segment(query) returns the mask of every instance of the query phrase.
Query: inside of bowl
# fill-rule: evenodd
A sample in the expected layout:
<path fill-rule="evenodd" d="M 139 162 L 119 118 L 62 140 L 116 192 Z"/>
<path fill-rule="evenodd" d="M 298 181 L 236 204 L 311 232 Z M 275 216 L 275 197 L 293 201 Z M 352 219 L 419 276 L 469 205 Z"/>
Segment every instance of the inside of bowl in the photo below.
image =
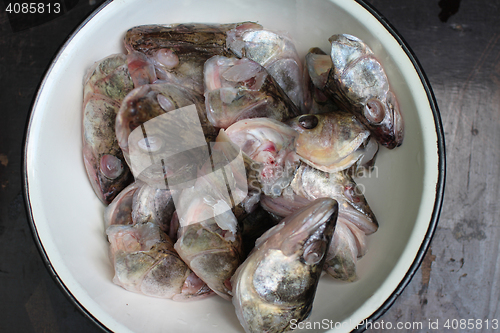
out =
<path fill-rule="evenodd" d="M 35 227 L 43 248 L 60 280 L 85 310 L 105 327 L 115 332 L 242 332 L 231 303 L 215 296 L 203 300 L 181 303 L 139 295 L 126 291 L 112 283 L 113 270 L 108 257 L 108 245 L 104 231 L 103 214 L 104 207 L 94 194 L 85 174 L 81 152 L 82 82 L 85 72 L 94 62 L 114 53 L 123 52 L 122 39 L 126 30 L 135 25 L 193 22 L 219 23 L 255 21 L 272 30 L 286 31 L 295 41 L 300 54 L 304 55 L 309 48 L 316 46 L 328 51 L 328 38 L 335 33 L 348 33 L 360 37 L 371 47 L 385 68 L 400 105 L 406 126 L 403 146 L 391 151 L 382 148 L 377 158 L 375 171 L 356 180 L 366 188 L 365 195 L 380 224 L 379 230 L 368 238 L 369 251 L 358 263 L 359 280 L 353 283 L 344 283 L 322 276 L 309 322 L 323 322 L 311 331 L 325 331 L 331 329 L 346 333 L 379 308 L 402 280 L 415 257 L 429 225 L 434 201 L 437 176 L 437 153 L 434 123 L 426 94 L 412 65 L 399 45 L 377 20 L 355 1 L 300 0 L 250 1 L 228 0 L 142 1 L 124 0 L 111 2 L 82 27 L 65 46 L 45 79 L 35 105 L 28 134 L 27 163 L 28 192 Z"/>

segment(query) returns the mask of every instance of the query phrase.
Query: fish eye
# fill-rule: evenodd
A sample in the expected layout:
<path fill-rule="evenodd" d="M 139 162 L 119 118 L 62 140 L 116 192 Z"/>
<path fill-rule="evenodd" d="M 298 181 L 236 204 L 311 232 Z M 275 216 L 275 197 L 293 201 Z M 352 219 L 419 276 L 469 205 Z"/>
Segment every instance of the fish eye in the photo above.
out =
<path fill-rule="evenodd" d="M 366 119 L 372 123 L 378 124 L 379 123 L 384 119 L 385 115 L 385 108 L 382 103 L 378 100 L 377 99 L 373 99 L 368 101 L 365 107 L 364 112 Z"/>
<path fill-rule="evenodd" d="M 306 115 L 299 118 L 298 122 L 301 127 L 305 129 L 314 129 L 318 124 L 318 119 L 316 116 L 312 115 Z"/>
<path fill-rule="evenodd" d="M 324 255 L 326 250 L 327 244 L 324 239 L 320 239 L 314 242 L 313 242 L 306 247 L 304 251 L 304 262 L 308 265 L 315 265 L 319 263 L 322 259 Z"/>
<path fill-rule="evenodd" d="M 101 157 L 100 162 L 100 169 L 103 175 L 108 178 L 111 179 L 115 179 L 119 177 L 122 173 L 124 168 L 121 160 L 115 156 L 107 154 L 106 154 Z"/>

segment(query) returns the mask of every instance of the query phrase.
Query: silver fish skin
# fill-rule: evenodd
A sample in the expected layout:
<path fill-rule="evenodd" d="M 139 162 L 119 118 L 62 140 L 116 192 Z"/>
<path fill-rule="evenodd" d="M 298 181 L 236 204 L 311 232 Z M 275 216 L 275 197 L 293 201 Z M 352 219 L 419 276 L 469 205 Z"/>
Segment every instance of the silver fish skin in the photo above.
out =
<path fill-rule="evenodd" d="M 388 79 L 382 66 L 368 46 L 360 39 L 351 35 L 343 34 L 330 36 L 331 47 L 330 54 L 333 66 L 324 88 L 333 96 L 340 105 L 354 114 L 372 133 L 379 143 L 390 149 L 400 146 L 403 142 L 404 132 L 404 123 L 397 99 L 390 87 Z"/>
<path fill-rule="evenodd" d="M 116 54 L 107 57 L 97 62 L 89 70 L 84 80 L 83 125 L 83 156 L 85 168 L 93 189 L 100 200 L 107 205 L 117 196 L 119 192 L 132 182 L 133 178 L 116 138 L 115 131 L 115 120 L 122 101 L 126 94 L 133 89 L 133 83 L 127 68 L 126 56 L 122 54 Z"/>
<path fill-rule="evenodd" d="M 338 208 L 336 200 L 323 198 L 313 202 L 285 219 L 279 224 L 269 230 L 257 240 L 255 248 L 236 272 L 232 279 L 234 297 L 233 301 L 239 321 L 247 333 L 255 333 L 259 332 L 278 333 L 288 331 L 293 321 L 300 322 L 307 318 L 311 311 L 316 290 L 329 244 L 331 240 L 336 221 Z"/>
<path fill-rule="evenodd" d="M 149 222 L 135 225 L 111 225 L 106 231 L 110 245 L 110 256 L 115 272 L 113 282 L 127 290 L 153 297 L 172 299 L 178 301 L 184 301 L 202 298 L 214 294 L 188 267 L 174 250 L 172 242 L 166 234 L 162 232 L 156 224 Z"/>
<path fill-rule="evenodd" d="M 206 60 L 216 55 L 231 56 L 232 52 L 227 49 L 226 40 L 228 31 L 241 26 L 248 27 L 261 27 L 260 25 L 250 22 L 222 24 L 211 24 L 197 23 L 162 25 L 146 25 L 134 27 L 128 30 L 124 39 L 125 48 L 131 53 L 135 51 L 141 52 L 149 57 L 154 65 L 158 79 L 186 87 L 203 95 L 203 66 Z"/>
<path fill-rule="evenodd" d="M 261 27 L 251 26 L 240 26 L 228 32 L 227 47 L 240 58 L 244 57 L 252 60 L 263 66 L 274 79 L 292 101 L 299 110 L 304 110 L 304 103 L 302 63 L 292 40 L 284 34 L 262 29 Z"/>
<path fill-rule="evenodd" d="M 248 58 L 243 58 L 216 56 L 209 59 L 204 66 L 205 101 L 207 116 L 211 123 L 218 128 L 225 128 L 242 119 L 265 117 L 282 121 L 295 117 L 300 112 L 264 67 Z"/>

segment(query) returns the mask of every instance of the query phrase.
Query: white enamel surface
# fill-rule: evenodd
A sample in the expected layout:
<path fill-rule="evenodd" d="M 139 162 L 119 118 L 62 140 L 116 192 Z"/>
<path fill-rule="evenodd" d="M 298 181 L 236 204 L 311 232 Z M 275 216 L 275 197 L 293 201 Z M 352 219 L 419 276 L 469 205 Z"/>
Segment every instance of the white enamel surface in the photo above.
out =
<path fill-rule="evenodd" d="M 437 138 L 433 117 L 425 91 L 410 61 L 399 45 L 375 18 L 354 1 L 343 0 L 251 1 L 225 0 L 175 0 L 115 0 L 93 17 L 67 44 L 46 77 L 35 104 L 30 124 L 26 154 L 28 193 L 35 227 L 41 243 L 55 271 L 65 286 L 84 308 L 107 328 L 116 332 L 242 332 L 231 303 L 216 297 L 184 303 L 146 297 L 128 292 L 112 283 L 113 272 L 108 257 L 103 218 L 103 206 L 94 194 L 85 174 L 81 152 L 81 124 L 82 80 L 87 69 L 96 61 L 113 53 L 122 52 L 122 38 L 126 30 L 134 25 L 159 23 L 256 21 L 270 29 L 287 31 L 296 42 L 302 56 L 313 45 L 328 51 L 328 38 L 335 33 L 349 33 L 359 37 L 369 44 L 386 69 L 391 85 L 398 98 L 406 126 L 405 140 L 402 146 L 392 151 L 382 149 L 377 159 L 377 173 L 359 180 L 366 188 L 367 199 L 380 223 L 380 230 L 369 238 L 368 254 L 359 261 L 359 280 L 350 284 L 336 282 L 324 276 L 320 282 L 310 322 L 337 321 L 342 328 L 334 332 L 347 332 L 379 308 L 401 282 L 415 258 L 429 226 L 434 205 L 438 168 Z M 306 332 L 324 331 L 334 325 L 323 325 L 317 329 Z"/>

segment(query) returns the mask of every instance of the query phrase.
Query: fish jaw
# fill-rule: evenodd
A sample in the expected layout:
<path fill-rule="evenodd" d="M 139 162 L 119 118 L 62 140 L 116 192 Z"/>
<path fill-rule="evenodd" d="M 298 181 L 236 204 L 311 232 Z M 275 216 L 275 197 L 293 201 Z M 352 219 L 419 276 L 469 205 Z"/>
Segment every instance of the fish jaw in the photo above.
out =
<path fill-rule="evenodd" d="M 365 154 L 367 145 L 370 139 L 370 132 L 353 116 L 346 111 L 328 112 L 327 113 L 302 115 L 288 121 L 287 124 L 299 133 L 295 146 L 296 152 L 304 162 L 326 172 L 334 172 L 341 171 L 350 167 L 358 162 Z"/>
<path fill-rule="evenodd" d="M 335 279 L 352 282 L 356 280 L 356 269 L 357 259 L 365 254 L 367 250 L 366 236 L 378 230 L 378 223 L 375 216 L 362 193 L 356 188 L 356 184 L 348 174 L 341 172 L 327 174 L 302 163 L 297 170 L 295 177 L 290 186 L 292 193 L 291 195 L 274 198 L 262 195 L 261 202 L 262 207 L 271 213 L 280 216 L 288 216 L 298 209 L 305 206 L 309 202 L 318 198 L 331 197 L 339 202 L 339 210 L 337 224 L 325 263 L 324 270 Z"/>
<path fill-rule="evenodd" d="M 244 262 L 238 269 L 231 280 L 234 295 L 233 300 L 237 315 L 246 332 L 283 332 L 288 329 L 292 320 L 302 321 L 309 315 L 328 247 L 333 233 L 338 211 L 338 203 L 332 199 L 324 198 L 315 201 L 285 219 L 279 224 L 269 230 L 256 241 L 256 246 Z"/>
<path fill-rule="evenodd" d="M 299 167 L 291 184 L 294 193 L 311 201 L 323 197 L 329 197 L 339 201 L 339 215 L 343 216 L 367 234 L 371 234 L 378 230 L 378 222 L 365 197 L 354 181 L 346 172 L 328 173 L 324 172 L 302 163 Z"/>
<path fill-rule="evenodd" d="M 358 253 L 358 249 L 356 245 L 354 235 L 344 222 L 339 218 L 333 238 L 329 248 L 327 257 L 324 264 L 324 269 L 326 273 L 336 279 L 349 282 L 355 281 L 357 277 L 356 272 L 356 268 Z"/>

